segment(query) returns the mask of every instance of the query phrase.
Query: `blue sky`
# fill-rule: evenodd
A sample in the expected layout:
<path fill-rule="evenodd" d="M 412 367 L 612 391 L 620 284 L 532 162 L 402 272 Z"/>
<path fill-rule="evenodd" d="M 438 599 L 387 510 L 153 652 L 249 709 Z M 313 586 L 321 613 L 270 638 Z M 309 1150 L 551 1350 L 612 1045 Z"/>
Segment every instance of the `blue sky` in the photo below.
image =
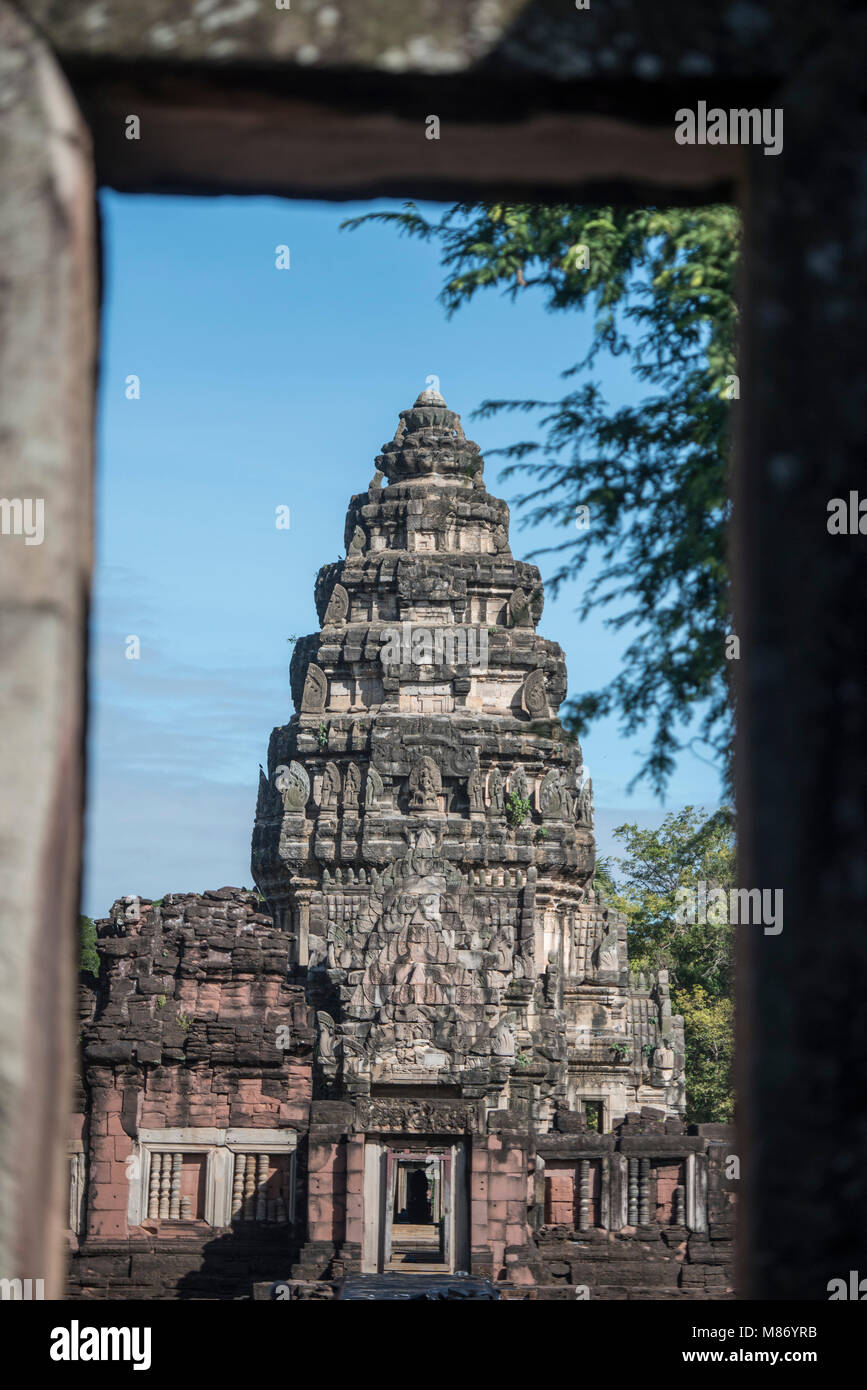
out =
<path fill-rule="evenodd" d="M 316 630 L 312 585 L 318 566 L 341 555 L 346 502 L 372 478 L 373 458 L 431 374 L 484 452 L 532 433 L 526 417 L 475 422 L 470 415 L 485 397 L 558 397 L 564 388 L 558 374 L 586 351 L 588 325 L 580 315 L 548 315 L 534 290 L 514 304 L 491 291 L 447 321 L 436 298 L 443 279 L 435 246 L 402 239 L 383 226 L 340 233 L 339 222 L 369 206 L 248 199 L 136 198 L 107 193 L 102 200 L 106 246 L 106 287 L 98 446 L 98 527 L 91 656 L 91 725 L 84 911 L 98 917 L 124 892 L 149 896 L 250 882 L 249 851 L 259 761 L 264 762 L 270 729 L 291 717 L 288 636 Z M 611 827 L 626 819 L 656 824 L 665 811 L 646 788 L 625 791 L 649 745 L 649 732 L 625 739 L 613 718 L 596 725 L 582 745 L 595 788 L 600 851 L 612 851 Z M 608 631 L 597 616 L 578 624 L 579 583 L 546 604 L 540 630 L 565 648 L 571 692 L 599 687 L 617 672 L 629 633 Z M 685 753 L 667 793 L 666 807 L 718 802 L 719 777 L 703 760 Z M 622 360 L 602 365 L 599 375 L 613 401 L 635 399 L 636 388 Z M 513 508 L 512 549 L 518 557 L 564 533 L 520 530 Z M 498 484 L 501 461 L 492 458 L 484 472 L 489 490 L 510 500 L 522 489 L 514 480 Z M 132 373 L 141 380 L 140 400 L 126 399 L 125 382 Z M 290 247 L 290 270 L 275 269 L 276 246 Z M 275 528 L 275 507 L 290 507 L 291 529 Z M 124 656 L 129 636 L 140 638 L 140 660 Z M 543 578 L 555 566 L 542 558 Z"/>

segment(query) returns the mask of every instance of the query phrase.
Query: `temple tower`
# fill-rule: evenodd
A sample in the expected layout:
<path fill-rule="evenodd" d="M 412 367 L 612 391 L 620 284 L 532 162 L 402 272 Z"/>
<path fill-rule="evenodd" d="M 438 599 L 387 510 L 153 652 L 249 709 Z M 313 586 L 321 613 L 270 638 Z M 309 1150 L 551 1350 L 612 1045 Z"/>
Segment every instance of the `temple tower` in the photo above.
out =
<path fill-rule="evenodd" d="M 295 645 L 290 675 L 297 713 L 271 736 L 267 775 L 260 776 L 252 859 L 254 878 L 289 942 L 293 970 L 315 1012 L 318 1033 L 309 1162 L 328 1178 L 311 1195 L 305 1272 L 334 1265 L 371 1270 L 394 1267 L 401 1227 L 439 1226 L 438 1253 L 444 1268 L 489 1268 L 492 1244 L 517 1249 L 526 1238 L 527 1146 L 514 1136 L 579 1126 L 607 1134 L 627 1114 L 649 1104 L 674 1117 L 684 1107 L 682 1019 L 672 1017 L 666 975 L 636 979 L 629 974 L 625 919 L 603 905 L 591 887 L 595 860 L 592 789 L 577 742 L 566 735 L 557 716 L 567 685 L 563 650 L 537 632 L 544 598 L 539 570 L 511 555 L 508 506 L 487 492 L 479 450 L 437 391 L 422 392 L 378 457 L 372 483 L 349 501 L 345 535 L 346 559 L 322 567 L 314 591 L 321 629 Z M 502 1232 L 475 1196 L 497 1152 L 513 1185 Z M 345 1203 L 345 1239 L 335 1251 L 333 1207 Z M 436 1211 L 437 1222 L 410 1220 Z"/>

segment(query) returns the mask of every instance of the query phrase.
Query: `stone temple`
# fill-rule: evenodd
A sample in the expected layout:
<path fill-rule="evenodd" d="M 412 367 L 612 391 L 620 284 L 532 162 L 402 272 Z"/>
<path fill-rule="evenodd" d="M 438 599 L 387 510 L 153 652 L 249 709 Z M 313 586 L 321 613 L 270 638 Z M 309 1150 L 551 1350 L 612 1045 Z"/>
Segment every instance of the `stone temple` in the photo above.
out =
<path fill-rule="evenodd" d="M 544 600 L 539 569 L 512 556 L 507 505 L 486 490 L 480 453 L 437 391 L 422 392 L 376 460 L 375 479 L 348 503 L 345 559 L 321 568 L 314 591 L 321 630 L 296 642 L 290 671 L 296 713 L 271 735 L 267 772 L 261 769 L 251 859 L 257 890 L 121 899 L 99 926 L 100 979 L 82 987 L 82 1067 L 79 1106 L 69 1152 L 72 1297 L 252 1297 L 256 1286 L 282 1279 L 294 1298 L 330 1297 L 343 1276 L 426 1272 L 491 1278 L 505 1297 L 710 1297 L 730 1296 L 731 1198 L 723 1172 L 731 1136 L 722 1125 L 685 1125 L 683 1020 L 672 1014 L 667 973 L 635 976 L 628 967 L 626 922 L 594 890 L 593 787 L 557 717 L 567 680 L 561 647 L 538 633 Z"/>

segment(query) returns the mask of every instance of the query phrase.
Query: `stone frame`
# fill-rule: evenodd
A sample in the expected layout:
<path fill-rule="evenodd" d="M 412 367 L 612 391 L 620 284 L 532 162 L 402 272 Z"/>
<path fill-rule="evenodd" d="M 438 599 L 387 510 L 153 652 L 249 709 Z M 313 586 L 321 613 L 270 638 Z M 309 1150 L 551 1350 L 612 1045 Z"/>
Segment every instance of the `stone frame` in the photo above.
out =
<path fill-rule="evenodd" d="M 210 1127 L 187 1127 L 163 1129 L 141 1129 L 133 1150 L 138 1162 L 130 1179 L 127 1214 L 130 1227 L 140 1227 L 147 1218 L 147 1200 L 150 1172 L 150 1155 L 156 1151 L 170 1150 L 183 1153 L 203 1154 L 207 1155 L 205 1205 L 204 1217 L 198 1219 L 200 1223 L 223 1231 L 232 1227 L 232 1202 L 233 1156 L 238 1153 L 264 1153 L 288 1156 L 287 1176 L 288 1196 L 288 1226 L 294 1225 L 296 1204 L 296 1173 L 297 1133 L 292 1130 L 233 1128 L 222 1130 Z"/>
<path fill-rule="evenodd" d="M 77 1237 L 82 1235 L 85 1228 L 88 1159 L 83 1140 L 69 1140 L 67 1151 L 69 1166 L 69 1191 L 68 1230 Z"/>
<path fill-rule="evenodd" d="M 447 1243 L 452 1270 L 470 1269 L 470 1217 L 471 1195 L 469 1181 L 471 1158 L 471 1139 L 469 1134 L 428 1135 L 420 1132 L 397 1133 L 379 1131 L 365 1134 L 362 1165 L 363 1238 L 361 1248 L 361 1272 L 376 1273 L 384 1270 L 384 1248 L 387 1201 L 389 1197 L 387 1166 L 389 1154 L 415 1150 L 421 1153 L 430 1148 L 441 1151 L 449 1162 L 449 1230 Z M 370 1210 L 376 1211 L 376 1220 L 369 1220 Z"/>
<path fill-rule="evenodd" d="M 388 11 L 391 27 L 360 38 L 350 22 L 323 36 L 311 11 L 288 38 L 276 29 L 280 14 L 235 7 L 226 30 L 192 17 L 176 30 L 159 23 L 165 8 L 145 0 L 127 26 L 121 0 L 105 0 L 94 28 L 90 3 L 0 0 L 2 38 L 11 38 L 9 139 L 0 149 L 6 186 L 18 188 L 23 215 L 0 225 L 0 249 L 16 292 L 14 330 L 0 346 L 0 414 L 22 482 L 64 517 L 61 555 L 36 579 L 4 574 L 13 644 L 2 672 L 11 832 L 1 836 L 10 923 L 1 1084 L 10 1120 L 0 1132 L 0 1260 L 46 1271 L 49 1297 L 61 1288 L 65 1096 L 74 1053 L 72 984 L 80 857 L 92 409 L 96 332 L 93 180 L 128 191 L 268 193 L 313 197 L 394 194 L 445 198 L 706 202 L 729 196 L 735 179 L 749 212 L 744 257 L 743 369 L 756 388 L 746 393 L 734 460 L 732 552 L 735 627 L 752 661 L 736 663 L 741 883 L 781 886 L 788 901 L 785 932 L 771 952 L 755 938 L 741 941 L 742 1287 L 748 1297 L 810 1299 L 861 1257 L 861 1234 L 850 1212 L 867 1208 L 863 1076 L 867 1044 L 852 1017 L 851 981 L 864 975 L 862 832 L 867 730 L 851 717 L 851 674 L 867 666 L 867 632 L 856 601 L 867 579 L 864 551 L 816 533 L 827 500 L 861 477 L 861 400 L 867 378 L 867 280 L 857 199 L 863 150 L 862 74 L 866 21 L 833 0 L 816 7 L 773 0 L 750 10 L 768 43 L 717 7 L 640 6 L 582 11 L 527 12 L 528 60 L 521 49 L 522 2 L 507 0 L 491 37 L 473 29 L 470 4 L 450 4 L 434 48 L 448 57 L 446 73 L 412 54 L 432 51 L 423 10 Z M 701 73 L 723 106 L 761 100 L 787 107 L 786 149 L 778 158 L 711 147 L 673 148 L 669 114 L 690 88 L 689 73 Z M 418 143 L 419 111 L 440 107 L 453 135 L 441 145 Z M 129 110 L 138 110 L 150 131 L 149 143 L 131 160 L 121 130 Z M 844 1156 L 857 1190 L 828 1182 L 817 1192 L 813 1175 L 838 1168 Z M 834 789 L 835 813 L 817 817 L 817 796 Z M 36 651 L 43 664 L 37 692 L 26 674 Z M 34 326 L 53 323 L 50 357 Z M 45 768 L 39 797 L 33 795 L 33 768 Z M 624 54 L 612 40 L 628 32 L 633 46 Z M 64 690 L 62 713 L 48 699 L 58 685 Z M 789 1151 L 803 1155 L 795 1167 L 778 1162 Z M 810 355 L 810 391 L 803 390 L 804 359 Z M 250 158 L 250 126 L 262 136 Z M 836 209 L 831 240 L 825 208 Z"/>

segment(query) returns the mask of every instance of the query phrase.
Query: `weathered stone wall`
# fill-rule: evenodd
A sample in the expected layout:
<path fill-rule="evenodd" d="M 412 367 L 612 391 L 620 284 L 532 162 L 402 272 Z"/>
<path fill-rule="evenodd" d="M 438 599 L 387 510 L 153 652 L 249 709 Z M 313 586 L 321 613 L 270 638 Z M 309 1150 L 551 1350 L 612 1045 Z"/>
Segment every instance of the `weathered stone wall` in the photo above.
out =
<path fill-rule="evenodd" d="M 155 1150 L 189 1149 L 218 1154 L 225 1136 L 255 1153 L 257 1133 L 274 1150 L 284 1132 L 295 1141 L 306 1132 L 311 1094 L 311 1034 L 302 987 L 288 979 L 288 940 L 264 913 L 255 894 L 229 888 L 201 895 L 170 895 L 157 904 L 131 897 L 115 904 L 110 918 L 98 923 L 101 970 L 95 988 L 84 990 L 81 1093 L 85 1110 L 75 1118 L 71 1144 L 82 1138 L 88 1161 L 79 1246 L 72 1259 L 71 1289 L 79 1294 L 115 1297 L 236 1296 L 288 1258 L 293 1232 L 285 1222 L 226 1221 L 224 1226 L 205 1225 L 204 1210 L 190 1219 L 150 1217 L 146 1192 L 135 1220 L 133 1186 L 145 1180 L 143 1135 Z M 281 1177 L 295 1149 L 280 1150 Z M 290 1173 L 295 1185 L 304 1182 L 300 1162 Z M 161 1145 L 156 1136 L 172 1135 Z"/>

